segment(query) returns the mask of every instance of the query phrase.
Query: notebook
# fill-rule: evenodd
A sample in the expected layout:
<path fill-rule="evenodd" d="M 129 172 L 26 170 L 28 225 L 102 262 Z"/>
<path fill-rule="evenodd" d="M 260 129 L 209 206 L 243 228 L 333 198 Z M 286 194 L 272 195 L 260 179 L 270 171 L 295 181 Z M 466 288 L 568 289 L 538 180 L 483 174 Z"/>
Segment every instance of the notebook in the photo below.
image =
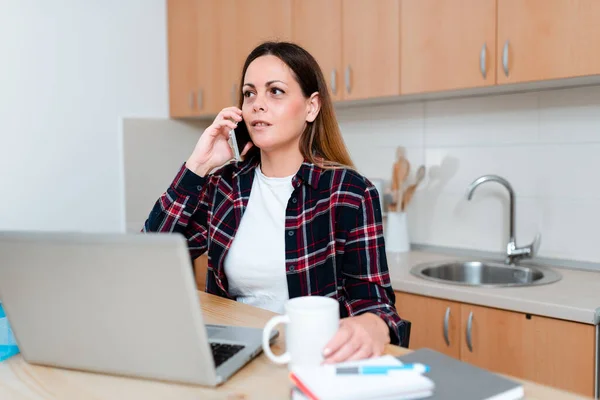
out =
<path fill-rule="evenodd" d="M 500 376 L 445 355 L 439 352 L 429 349 L 421 349 L 397 358 L 404 363 L 423 363 L 430 367 L 429 371 L 423 374 L 435 381 L 435 393 L 427 400 L 448 400 L 452 399 L 471 400 L 516 400 L 524 397 L 524 389 L 521 383 Z"/>
<path fill-rule="evenodd" d="M 292 399 L 327 400 L 358 400 L 381 399 L 408 400 L 427 398 L 432 395 L 435 385 L 431 379 L 424 376 L 421 372 L 412 370 L 391 371 L 385 374 L 367 374 L 340 373 L 341 370 L 347 371 L 357 366 L 399 366 L 403 364 L 396 358 L 388 355 L 355 362 L 349 362 L 332 365 L 324 365 L 316 367 L 295 367 L 290 373 L 290 379 L 297 389 L 292 394 Z"/>

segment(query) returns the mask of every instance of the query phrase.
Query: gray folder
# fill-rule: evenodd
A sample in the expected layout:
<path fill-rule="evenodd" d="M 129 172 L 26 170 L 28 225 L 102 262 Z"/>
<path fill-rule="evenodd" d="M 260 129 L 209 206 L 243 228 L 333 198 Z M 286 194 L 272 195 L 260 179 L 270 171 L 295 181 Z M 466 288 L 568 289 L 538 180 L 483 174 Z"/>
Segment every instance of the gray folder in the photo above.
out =
<path fill-rule="evenodd" d="M 427 400 L 482 400 L 504 394 L 501 398 L 506 400 L 523 398 L 523 387 L 521 383 L 511 380 L 461 361 L 436 351 L 425 348 L 397 358 L 404 363 L 422 363 L 427 365 L 431 368 L 425 375 L 434 381 L 435 387 L 433 396 L 427 398 Z"/>

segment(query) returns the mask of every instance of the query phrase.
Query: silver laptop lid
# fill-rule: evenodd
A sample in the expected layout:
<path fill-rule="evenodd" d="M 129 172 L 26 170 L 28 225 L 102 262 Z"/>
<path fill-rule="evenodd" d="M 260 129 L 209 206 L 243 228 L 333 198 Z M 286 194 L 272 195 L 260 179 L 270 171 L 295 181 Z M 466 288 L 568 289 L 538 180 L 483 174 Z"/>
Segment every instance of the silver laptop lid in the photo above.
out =
<path fill-rule="evenodd" d="M 56 233 L 0 232 L 0 296 L 24 358 L 28 362 L 54 366 L 124 375 L 211 385 L 216 383 L 214 364 L 208 342 L 194 282 L 191 263 L 185 239 L 177 234 Z"/>

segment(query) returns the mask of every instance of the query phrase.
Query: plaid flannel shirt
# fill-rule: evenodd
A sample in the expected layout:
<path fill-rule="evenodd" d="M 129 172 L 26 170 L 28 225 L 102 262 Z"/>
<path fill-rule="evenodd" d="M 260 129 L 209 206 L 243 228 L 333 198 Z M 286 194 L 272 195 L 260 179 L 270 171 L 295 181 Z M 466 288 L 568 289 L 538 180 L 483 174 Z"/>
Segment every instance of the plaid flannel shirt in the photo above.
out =
<path fill-rule="evenodd" d="M 392 344 L 404 343 L 407 325 L 399 316 L 394 305 L 395 295 L 390 282 L 384 243 L 379 195 L 375 187 L 367 179 L 350 169 L 324 169 L 305 161 L 292 179 L 293 191 L 286 208 L 285 235 L 285 268 L 290 298 L 309 295 L 329 296 L 340 302 L 340 317 L 354 316 L 367 312 L 377 314 L 388 324 Z M 143 232 L 179 232 L 187 238 L 190 253 L 192 260 L 208 251 L 207 292 L 229 298 L 227 277 L 224 272 L 224 261 L 248 202 L 254 177 L 254 170 L 261 156 L 257 155 L 240 163 L 232 163 L 205 177 L 200 177 L 182 165 L 173 182 L 157 201 L 144 225 Z"/>

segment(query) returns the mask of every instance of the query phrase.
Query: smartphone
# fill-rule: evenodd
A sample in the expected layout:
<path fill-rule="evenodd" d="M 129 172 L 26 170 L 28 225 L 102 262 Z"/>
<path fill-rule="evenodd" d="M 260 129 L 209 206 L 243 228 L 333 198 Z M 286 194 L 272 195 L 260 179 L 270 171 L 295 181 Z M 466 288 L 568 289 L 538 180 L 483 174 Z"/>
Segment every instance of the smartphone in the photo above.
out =
<path fill-rule="evenodd" d="M 229 132 L 230 142 L 234 155 L 234 158 L 239 161 L 241 161 L 241 155 L 247 143 L 251 141 L 250 135 L 245 122 L 242 119 L 237 125 L 237 127 Z"/>

